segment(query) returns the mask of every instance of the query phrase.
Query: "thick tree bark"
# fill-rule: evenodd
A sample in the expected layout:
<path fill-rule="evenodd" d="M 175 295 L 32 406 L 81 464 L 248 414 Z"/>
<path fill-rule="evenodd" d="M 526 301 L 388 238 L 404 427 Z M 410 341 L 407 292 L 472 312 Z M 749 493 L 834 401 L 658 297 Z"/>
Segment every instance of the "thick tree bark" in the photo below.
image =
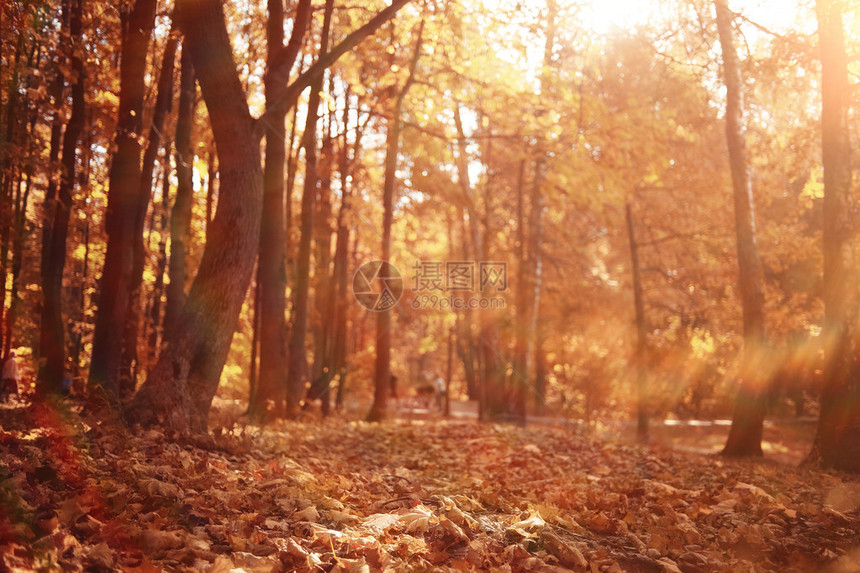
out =
<path fill-rule="evenodd" d="M 90 385 L 102 388 L 113 402 L 120 400 L 123 385 L 120 381 L 124 327 L 131 293 L 134 262 L 135 220 L 140 182 L 141 141 L 142 137 L 147 53 L 154 24 L 157 0 L 136 0 L 129 15 L 124 15 L 120 69 L 119 117 L 114 142 L 116 150 L 112 159 L 109 177 L 108 205 L 104 220 L 108 241 L 101 281 L 89 381 Z"/>
<path fill-rule="evenodd" d="M 82 57 L 76 44 L 81 39 L 82 26 L 83 0 L 69 0 L 70 14 L 69 33 L 73 43 L 71 65 L 75 80 L 72 86 L 71 114 L 63 136 L 62 171 L 53 212 L 53 219 L 47 252 L 47 260 L 42 260 L 43 288 L 43 307 L 40 334 L 40 356 L 43 361 L 39 370 L 37 390 L 42 393 L 60 393 L 62 386 L 62 380 L 65 363 L 65 339 L 62 309 L 62 282 L 66 256 L 66 242 L 73 200 L 72 193 L 75 183 L 77 147 L 85 123 L 85 72 Z"/>
<path fill-rule="evenodd" d="M 157 363 L 126 411 L 129 418 L 146 424 L 161 423 L 182 433 L 206 430 L 209 407 L 214 396 L 251 278 L 259 244 L 263 186 L 259 140 L 259 123 L 251 118 L 242 85 L 237 73 L 220 0 L 179 0 L 177 7 L 178 16 L 210 116 L 220 164 L 220 184 L 218 204 L 200 266 L 175 326 L 167 335 L 167 343 Z"/>
<path fill-rule="evenodd" d="M 822 154 L 824 173 L 824 228 L 823 237 L 825 318 L 823 328 L 825 347 L 825 374 L 821 397 L 821 409 L 817 433 L 808 461 L 827 467 L 860 473 L 860 364 L 858 355 L 857 296 L 857 271 L 851 258 L 847 257 L 855 239 L 856 230 L 853 215 L 855 208 L 851 195 L 851 150 L 848 122 L 850 99 L 841 3 L 836 0 L 817 0 L 816 5 L 818 15 L 822 70 Z"/>
<path fill-rule="evenodd" d="M 241 83 L 237 74 L 220 0 L 184 0 L 177 4 L 178 19 L 185 38 L 182 51 L 188 50 L 208 108 L 219 156 L 221 192 L 210 235 L 196 277 L 175 323 L 166 334 L 167 343 L 151 373 L 131 403 L 127 412 L 130 418 L 145 423 L 159 422 L 180 432 L 205 431 L 209 407 L 216 390 L 251 277 L 258 245 L 262 198 L 262 175 L 258 142 Z"/>
<path fill-rule="evenodd" d="M 180 87 L 175 143 L 175 158 L 177 182 L 177 189 L 170 219 L 170 258 L 168 268 L 170 280 L 166 290 L 166 301 L 164 323 L 165 336 L 175 325 L 185 302 L 188 280 L 188 255 L 190 246 L 193 199 L 193 166 L 194 156 L 192 140 L 192 128 L 195 109 L 195 72 L 190 48 L 183 43 L 181 60 Z"/>
<path fill-rule="evenodd" d="M 722 454 L 729 456 L 762 455 L 761 442 L 766 403 L 767 376 L 763 373 L 765 369 L 760 360 L 766 336 L 765 331 L 763 275 L 755 238 L 754 205 L 744 132 L 743 84 L 739 61 L 733 39 L 733 16 L 725 0 L 715 0 L 717 23 L 723 59 L 724 80 L 726 85 L 726 132 L 733 189 L 739 272 L 738 280 L 743 312 L 744 344 L 740 381 L 730 433 Z"/>
<path fill-rule="evenodd" d="M 381 253 L 382 267 L 379 271 L 379 277 L 391 277 L 389 266 L 391 255 L 391 235 L 393 220 L 394 197 L 397 185 L 397 170 L 402 124 L 402 109 L 405 98 L 415 79 L 416 70 L 423 43 L 424 20 L 420 24 L 413 54 L 411 59 L 408 78 L 396 97 L 392 111 L 388 121 L 385 167 L 383 186 L 383 215 Z M 391 308 L 377 312 L 375 373 L 374 378 L 374 400 L 368 416 L 368 421 L 380 421 L 386 417 L 386 404 L 390 391 L 391 374 L 390 370 L 391 336 Z"/>
<path fill-rule="evenodd" d="M 259 372 L 253 401 L 249 406 L 249 414 L 254 420 L 265 421 L 276 415 L 284 415 L 282 395 L 287 368 L 286 343 L 286 230 L 284 217 L 286 141 L 285 121 L 288 109 L 282 96 L 287 85 L 270 75 L 266 79 L 265 86 L 267 106 L 270 110 L 266 128 L 266 156 L 264 172 L 264 191 L 257 281 L 259 292 Z M 284 12 L 282 0 L 268 0 L 268 67 L 272 70 L 286 63 L 291 67 L 310 21 L 310 0 L 300 0 L 288 48 L 284 48 Z M 289 62 L 283 60 L 292 57 Z"/>

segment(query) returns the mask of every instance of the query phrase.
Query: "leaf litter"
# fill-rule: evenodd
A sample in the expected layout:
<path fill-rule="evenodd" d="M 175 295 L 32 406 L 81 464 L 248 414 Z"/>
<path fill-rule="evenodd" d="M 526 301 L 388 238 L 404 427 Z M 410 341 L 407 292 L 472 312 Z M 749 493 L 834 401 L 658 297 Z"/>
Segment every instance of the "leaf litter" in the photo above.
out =
<path fill-rule="evenodd" d="M 755 461 L 737 461 L 592 438 L 569 429 L 546 427 L 523 428 L 460 422 L 359 422 L 285 423 L 266 429 L 246 427 L 200 440 L 169 439 L 159 430 L 140 431 L 88 425 L 73 413 L 60 417 L 40 406 L 23 411 L 24 421 L 0 421 L 0 571 L 205 571 L 217 573 L 299 571 L 586 571 L 696 572 L 715 571 L 860 571 L 860 482 L 850 476 Z"/>

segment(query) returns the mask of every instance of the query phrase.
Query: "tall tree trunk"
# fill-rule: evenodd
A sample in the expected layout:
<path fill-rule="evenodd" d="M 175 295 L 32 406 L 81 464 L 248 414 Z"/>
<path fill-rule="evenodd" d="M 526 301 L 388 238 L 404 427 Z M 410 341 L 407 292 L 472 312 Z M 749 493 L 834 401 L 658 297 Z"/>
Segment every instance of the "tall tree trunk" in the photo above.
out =
<path fill-rule="evenodd" d="M 647 348 L 647 329 L 643 297 L 643 290 L 640 272 L 639 245 L 636 239 L 631 203 L 627 203 L 625 210 L 627 228 L 631 257 L 632 281 L 634 300 L 635 320 L 637 337 L 634 364 L 635 362 L 637 403 L 637 434 L 638 440 L 647 440 L 649 423 L 646 400 Z"/>
<path fill-rule="evenodd" d="M 0 348 L 5 348 L 9 339 L 4 340 L 3 331 L 7 278 L 9 274 L 9 256 L 14 224 L 13 199 L 13 189 L 20 189 L 21 170 L 15 157 L 15 151 L 20 148 L 19 134 L 22 114 L 18 108 L 21 88 L 21 78 L 20 67 L 25 38 L 19 33 L 15 47 L 15 54 L 11 65 L 12 69 L 8 83 L 6 105 L 4 105 L 0 96 L 0 267 L 2 271 L 0 289 Z M 6 359 L 8 352 L 4 352 L 1 358 Z"/>
<path fill-rule="evenodd" d="M 283 95 L 287 87 L 285 83 L 268 76 L 265 85 L 267 106 L 271 111 L 266 128 L 266 155 L 264 173 L 264 191 L 257 281 L 259 292 L 259 372 L 253 401 L 249 406 L 249 413 L 254 420 L 265 421 L 275 415 L 284 415 L 281 396 L 287 369 L 286 342 L 286 230 L 284 217 L 286 140 L 285 120 L 288 111 Z M 284 12 L 282 0 L 269 0 L 267 32 L 269 68 L 276 67 L 284 56 Z M 297 6 L 297 13 L 288 49 L 294 60 L 310 21 L 310 0 L 301 0 Z"/>
<path fill-rule="evenodd" d="M 148 424 L 159 422 L 181 433 L 206 430 L 208 411 L 215 393 L 251 278 L 259 243 L 263 188 L 259 141 L 266 115 L 255 121 L 251 118 L 242 85 L 237 73 L 220 0 L 179 0 L 178 16 L 210 116 L 220 164 L 220 183 L 218 204 L 200 266 L 175 326 L 167 335 L 167 343 L 157 363 L 125 412 L 130 420 Z M 351 34 L 340 44 L 335 56 L 341 54 L 360 37 L 366 37 L 407 2 L 398 0 L 368 23 Z M 290 87 L 299 92 L 309 81 L 337 59 L 329 56 L 314 73 L 302 75 Z"/>
<path fill-rule="evenodd" d="M 340 176 L 341 194 L 341 204 L 338 212 L 335 251 L 333 271 L 333 287 L 329 303 L 334 307 L 332 330 L 332 349 L 328 374 L 321 398 L 323 416 L 330 414 L 330 389 L 333 378 L 338 375 L 340 382 L 344 379 L 345 373 L 347 342 L 348 296 L 348 279 L 349 243 L 350 228 L 347 220 L 350 210 L 351 193 L 350 180 L 350 164 L 348 140 L 350 105 L 350 92 L 348 88 L 344 98 L 343 125 L 343 135 L 340 143 L 338 171 Z M 353 158 L 358 156 L 360 147 L 361 133 L 360 125 L 356 124 Z"/>
<path fill-rule="evenodd" d="M 535 416 L 545 416 L 547 407 L 548 372 L 547 357 L 545 348 L 546 336 L 546 323 L 540 320 L 537 325 L 537 330 L 535 334 L 534 361 L 535 366 L 534 385 L 537 396 L 535 404 Z"/>
<path fill-rule="evenodd" d="M 313 81 L 309 98 L 307 117 L 303 139 L 306 163 L 304 187 L 301 202 L 301 232 L 296 267 L 292 328 L 290 337 L 286 395 L 286 413 L 288 418 L 295 418 L 298 414 L 307 375 L 307 364 L 305 344 L 309 309 L 310 272 L 311 252 L 314 223 L 317 180 L 317 149 L 316 130 L 323 78 L 320 76 Z M 320 58 L 324 57 L 327 51 L 333 5 L 333 0 L 327 0 L 320 46 Z"/>
<path fill-rule="evenodd" d="M 3 339 L 2 356 L 8 356 L 16 336 L 15 326 L 20 310 L 21 302 L 19 280 L 22 265 L 26 232 L 27 212 L 32 184 L 32 179 L 29 173 L 25 173 L 23 194 L 19 189 L 14 202 L 14 210 L 12 235 L 11 270 L 11 283 L 9 291 L 9 309 L 5 319 L 5 327 L 6 335 Z"/>
<path fill-rule="evenodd" d="M 512 372 L 511 376 L 514 384 L 525 388 L 525 384 L 520 382 L 529 378 L 532 339 L 529 334 L 531 323 L 531 315 L 534 308 L 532 303 L 533 285 L 530 274 L 530 245 L 525 204 L 525 159 L 519 165 L 517 180 L 517 189 L 516 216 L 517 220 L 516 239 L 517 269 L 516 274 L 518 278 L 516 288 L 516 313 L 514 355 Z M 532 196 L 536 195 L 534 188 L 539 187 L 535 181 Z"/>
<path fill-rule="evenodd" d="M 220 0 L 185 0 L 177 4 L 178 19 L 184 34 L 183 51 L 189 53 L 208 108 L 219 156 L 221 186 L 218 205 L 197 275 L 175 322 L 166 333 L 167 342 L 158 361 L 126 411 L 130 418 L 145 423 L 160 422 L 181 432 L 206 430 L 209 407 L 216 390 L 251 277 L 259 241 L 259 229 L 262 206 L 262 174 L 258 139 L 234 62 Z M 190 161 L 182 149 L 179 161 Z"/>
<path fill-rule="evenodd" d="M 378 273 L 378 277 L 391 277 L 390 261 L 391 255 L 391 234 L 393 218 L 394 197 L 397 185 L 397 170 L 402 124 L 401 118 L 403 103 L 408 92 L 415 80 L 415 74 L 423 43 L 423 35 L 424 23 L 423 18 L 420 24 L 407 80 L 397 95 L 388 123 L 384 180 L 383 185 L 383 217 L 381 254 L 382 266 Z M 391 308 L 377 312 L 376 351 L 374 382 L 374 400 L 368 416 L 368 421 L 380 421 L 386 417 L 386 403 L 390 390 L 391 374 L 390 370 L 391 336 Z"/>
<path fill-rule="evenodd" d="M 765 342 L 764 297 L 762 269 L 756 244 L 753 195 L 746 148 L 743 119 L 744 109 L 742 76 L 733 37 L 733 16 L 725 0 L 715 0 L 717 23 L 723 59 L 724 80 L 726 85 L 726 130 L 733 190 L 739 273 L 738 279 L 743 313 L 744 345 L 739 387 L 729 436 L 722 454 L 729 456 L 762 455 L 761 444 L 764 417 L 767 379 L 761 357 Z"/>
<path fill-rule="evenodd" d="M 105 224 L 108 240 L 100 286 L 98 310 L 95 329 L 89 383 L 104 390 L 109 400 L 116 402 L 123 396 L 120 372 L 122 363 L 123 333 L 131 293 L 134 262 L 135 222 L 140 184 L 141 143 L 142 138 L 147 54 L 155 19 L 157 0 L 136 0 L 129 14 L 123 14 L 122 52 L 120 66 L 119 118 L 114 142 L 116 150 L 112 159 L 109 177 L 108 205 L 105 217 Z"/>
<path fill-rule="evenodd" d="M 73 48 L 71 63 L 73 74 L 71 113 L 63 138 L 62 173 L 53 212 L 53 220 L 47 252 L 48 258 L 42 261 L 43 269 L 43 292 L 44 298 L 40 334 L 40 358 L 44 360 L 40 365 L 37 390 L 43 393 L 60 393 L 62 386 L 62 380 L 65 363 L 65 346 L 64 323 L 62 313 L 62 282 L 66 256 L 66 243 L 73 199 L 72 194 L 75 183 L 77 148 L 85 120 L 85 72 L 81 52 Z M 69 0 L 70 15 L 69 34 L 74 46 L 81 40 L 83 0 Z"/>
<path fill-rule="evenodd" d="M 841 3 L 836 0 L 817 0 L 816 5 L 819 25 L 822 71 L 822 154 L 824 173 L 824 228 L 823 237 L 825 318 L 823 328 L 825 347 L 825 374 L 821 397 L 821 409 L 816 436 L 809 460 L 823 466 L 860 473 L 860 358 L 857 353 L 859 332 L 857 324 L 858 299 L 857 290 L 857 269 L 845 254 L 854 243 L 856 232 L 853 214 L 855 209 L 851 194 L 852 174 L 848 116 L 851 99 L 848 78 Z"/>
<path fill-rule="evenodd" d="M 186 298 L 186 290 L 188 282 L 188 255 L 191 239 L 191 229 L 193 198 L 193 167 L 194 155 L 192 141 L 192 129 L 195 110 L 195 71 L 192 59 L 191 48 L 184 42 L 181 59 L 180 88 L 176 129 L 174 161 L 176 165 L 177 189 L 170 219 L 170 258 L 168 269 L 170 280 L 166 290 L 166 302 L 163 332 L 166 336 L 175 326 Z"/>
<path fill-rule="evenodd" d="M 170 155 L 171 143 L 167 140 L 163 146 L 164 152 L 161 165 L 162 177 L 162 199 L 159 217 L 159 236 L 158 255 L 149 318 L 150 327 L 148 344 L 147 371 L 153 365 L 157 357 L 160 346 L 162 329 L 162 298 L 164 294 L 164 276 L 167 269 L 167 233 L 169 226 L 170 200 Z"/>
<path fill-rule="evenodd" d="M 258 376 L 259 354 L 260 343 L 259 339 L 260 335 L 260 288 L 259 279 L 252 286 L 254 294 L 253 299 L 253 305 L 251 311 L 252 332 L 251 341 L 251 351 L 248 370 L 249 370 L 248 380 L 249 386 L 248 414 L 253 418 L 260 418 L 259 412 L 253 410 L 257 407 L 258 401 Z"/>
<path fill-rule="evenodd" d="M 143 276 L 146 259 L 146 249 L 144 241 L 144 225 L 152 194 L 153 172 L 158 152 L 161 146 L 161 135 L 164 129 L 165 118 L 172 106 L 174 79 L 175 56 L 178 41 L 175 33 L 168 40 L 165 46 L 157 88 L 158 91 L 150 127 L 147 147 L 143 157 L 134 221 L 133 264 L 130 293 L 125 322 L 121 372 L 122 372 L 120 394 L 124 396 L 131 396 L 137 383 L 137 376 L 140 366 L 138 358 L 138 345 L 140 330 Z"/>
<path fill-rule="evenodd" d="M 334 157 L 333 140 L 329 125 L 322 143 L 318 165 L 318 194 L 316 202 L 314 231 L 315 255 L 315 279 L 314 298 L 318 321 L 315 326 L 314 363 L 312 371 L 311 382 L 307 397 L 308 401 L 322 399 L 329 382 L 331 371 L 331 360 L 334 308 L 332 296 L 332 265 L 331 242 L 333 231 L 331 220 L 332 214 L 331 193 Z M 327 115 L 330 122 L 332 113 Z"/>
<path fill-rule="evenodd" d="M 472 188 L 468 170 L 468 161 L 466 153 L 467 144 L 463 128 L 459 103 L 454 108 L 454 118 L 457 131 L 457 178 L 465 207 L 461 216 L 461 229 L 463 248 L 463 260 L 483 260 L 485 251 L 479 228 L 477 208 L 474 201 Z M 482 350 L 487 340 L 484 336 L 486 319 L 480 314 L 467 309 L 464 313 L 463 329 L 461 335 L 468 358 L 465 362 L 467 380 L 472 379 L 478 406 L 479 419 L 484 421 L 487 411 L 487 382 L 485 375 L 484 361 L 486 355 Z M 477 324 L 477 344 L 473 332 L 473 322 Z"/>

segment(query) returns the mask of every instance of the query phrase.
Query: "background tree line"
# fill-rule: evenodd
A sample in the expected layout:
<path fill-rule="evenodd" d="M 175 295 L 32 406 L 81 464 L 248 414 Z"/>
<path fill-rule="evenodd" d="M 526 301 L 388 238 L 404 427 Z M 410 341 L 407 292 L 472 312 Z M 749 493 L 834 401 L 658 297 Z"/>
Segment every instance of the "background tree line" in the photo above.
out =
<path fill-rule="evenodd" d="M 426 372 L 446 373 L 450 347 L 453 394 L 478 401 L 482 418 L 524 421 L 527 414 L 639 416 L 643 435 L 650 416 L 735 416 L 726 454 L 759 454 L 765 412 L 822 413 L 814 458 L 851 468 L 858 446 L 855 243 L 851 162 L 856 119 L 848 72 L 855 66 L 854 3 L 825 0 L 797 7 L 794 24 L 775 27 L 747 16 L 740 2 L 663 1 L 660 14 L 633 30 L 593 30 L 582 2 L 442 1 L 371 3 L 188 0 L 164 1 L 26 0 L 3 5 L 0 23 L 0 261 L 3 271 L 2 348 L 31 347 L 41 394 L 59 393 L 64 370 L 70 368 L 106 416 L 123 410 L 130 420 L 200 431 L 215 393 L 248 400 L 248 414 L 259 422 L 294 416 L 309 402 L 385 417 L 390 375 L 414 382 Z M 417 261 L 506 261 L 509 281 L 504 309 L 431 311 L 412 307 L 409 274 Z M 405 300 L 390 312 L 370 313 L 352 301 L 351 280 L 357 266 L 377 258 L 389 261 L 405 275 Z"/>

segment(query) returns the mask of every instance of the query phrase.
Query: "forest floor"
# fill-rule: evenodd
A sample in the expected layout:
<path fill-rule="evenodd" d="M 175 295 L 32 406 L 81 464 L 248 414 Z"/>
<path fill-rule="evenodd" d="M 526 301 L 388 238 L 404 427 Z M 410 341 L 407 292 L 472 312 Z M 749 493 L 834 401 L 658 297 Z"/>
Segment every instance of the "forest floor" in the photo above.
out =
<path fill-rule="evenodd" d="M 268 429 L 229 424 L 209 438 L 177 441 L 157 430 L 133 430 L 97 425 L 78 413 L 79 407 L 67 402 L 64 407 L 0 406 L 0 571 L 153 571 L 162 570 L 227 572 L 310 571 L 665 571 L 860 571 L 860 481 L 847 475 L 803 469 L 782 460 L 799 459 L 808 445 L 806 424 L 787 429 L 771 425 L 765 440 L 780 457 L 754 461 L 728 461 L 712 454 L 723 426 L 659 426 L 653 444 L 638 446 L 620 432 L 586 430 L 565 424 L 537 424 L 524 428 L 459 420 L 402 420 L 376 424 L 336 420 L 284 423 Z"/>

